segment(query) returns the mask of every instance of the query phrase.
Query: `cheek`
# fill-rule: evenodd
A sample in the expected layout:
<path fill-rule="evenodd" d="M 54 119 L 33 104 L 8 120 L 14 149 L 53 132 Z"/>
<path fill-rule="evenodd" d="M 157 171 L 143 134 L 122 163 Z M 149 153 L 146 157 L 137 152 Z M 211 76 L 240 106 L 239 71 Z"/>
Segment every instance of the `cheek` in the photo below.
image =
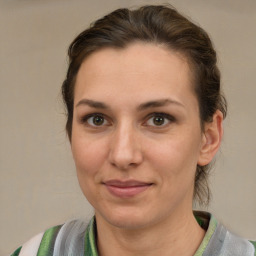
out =
<path fill-rule="evenodd" d="M 106 151 L 103 146 L 104 145 L 99 146 L 97 142 L 90 141 L 88 138 L 81 138 L 72 137 L 72 152 L 76 167 L 77 176 L 80 187 L 83 193 L 89 202 L 93 205 L 98 199 L 94 198 L 97 194 L 97 188 L 99 179 L 100 171 L 104 164 Z"/>
<path fill-rule="evenodd" d="M 159 192 L 163 201 L 173 202 L 173 204 L 179 203 L 185 198 L 191 199 L 193 195 L 194 185 L 194 179 L 196 170 L 197 160 L 196 145 L 192 143 L 187 143 L 183 140 L 176 141 L 172 140 L 161 144 L 161 146 L 155 147 L 154 154 L 152 151 L 148 158 L 150 162 L 149 164 L 151 168 L 153 167 L 155 175 L 157 173 L 159 187 Z"/>
<path fill-rule="evenodd" d="M 74 136 L 72 139 L 72 152 L 76 167 L 78 175 L 78 178 L 82 177 L 95 176 L 103 164 L 106 158 L 107 151 L 106 149 L 106 145 L 99 140 L 90 140 L 89 138 L 83 137 Z"/>
<path fill-rule="evenodd" d="M 196 140 L 182 136 L 180 137 L 172 138 L 162 141 L 156 145 L 148 145 L 147 148 L 153 150 L 148 150 L 148 154 L 147 158 L 157 171 L 165 177 L 169 177 L 176 178 L 180 176 L 184 179 L 193 177 L 195 173 L 200 149 L 199 144 L 199 140 Z"/>

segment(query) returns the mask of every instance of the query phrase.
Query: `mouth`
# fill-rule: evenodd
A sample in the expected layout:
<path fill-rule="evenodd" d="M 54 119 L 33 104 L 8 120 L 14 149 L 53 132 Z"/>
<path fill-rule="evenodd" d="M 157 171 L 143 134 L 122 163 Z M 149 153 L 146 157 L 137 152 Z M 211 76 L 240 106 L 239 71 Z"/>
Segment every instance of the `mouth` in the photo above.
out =
<path fill-rule="evenodd" d="M 123 198 L 130 198 L 135 196 L 143 192 L 149 188 L 154 184 L 140 181 L 132 180 L 123 181 L 119 180 L 109 180 L 105 182 L 102 183 L 106 186 L 107 189 L 112 195 Z"/>

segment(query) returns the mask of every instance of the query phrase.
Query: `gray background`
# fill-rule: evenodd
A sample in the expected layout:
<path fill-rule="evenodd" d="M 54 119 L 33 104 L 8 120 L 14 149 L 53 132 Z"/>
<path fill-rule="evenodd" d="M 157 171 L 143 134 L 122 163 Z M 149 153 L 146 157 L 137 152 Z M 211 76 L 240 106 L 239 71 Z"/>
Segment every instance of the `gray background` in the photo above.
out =
<path fill-rule="evenodd" d="M 68 142 L 64 129 L 64 113 L 60 96 L 60 88 L 67 66 L 66 50 L 72 39 L 92 21 L 118 7 L 137 6 L 144 3 L 153 4 L 163 1 L 92 0 L 0 0 L 0 120 L 1 124 L 0 141 L 0 255 L 8 254 L 31 237 L 51 226 L 61 223 L 70 218 L 82 217 L 89 218 L 94 213 L 80 191 L 77 180 Z M 225 133 L 221 151 L 217 156 L 215 168 L 212 173 L 211 182 L 213 200 L 208 210 L 213 212 L 223 223 L 236 233 L 251 239 L 256 239 L 256 226 L 255 222 L 256 210 L 256 173 L 254 163 L 256 155 L 256 140 L 255 136 L 256 126 L 256 88 L 255 84 L 256 62 L 256 0 L 174 0 L 168 1 L 208 31 L 213 40 L 218 52 L 224 90 L 229 102 L 229 115 L 225 122 Z"/>

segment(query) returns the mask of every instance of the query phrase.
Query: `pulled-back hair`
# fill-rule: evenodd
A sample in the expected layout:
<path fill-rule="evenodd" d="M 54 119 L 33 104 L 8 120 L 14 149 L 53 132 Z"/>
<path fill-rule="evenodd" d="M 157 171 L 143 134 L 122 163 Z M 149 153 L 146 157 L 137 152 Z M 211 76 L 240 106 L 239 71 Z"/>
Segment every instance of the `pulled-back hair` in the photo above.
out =
<path fill-rule="evenodd" d="M 74 90 L 77 73 L 82 63 L 87 56 L 103 48 L 109 47 L 114 48 L 124 48 L 134 42 L 141 42 L 164 45 L 168 49 L 176 51 L 184 55 L 187 59 L 193 74 L 193 82 L 194 90 L 198 100 L 200 113 L 201 126 L 203 131 L 205 122 L 211 122 L 215 111 L 220 110 L 226 117 L 226 101 L 220 90 L 220 73 L 216 64 L 217 60 L 215 51 L 208 35 L 202 28 L 190 21 L 179 13 L 176 9 L 169 5 L 147 5 L 134 10 L 124 9 L 116 10 L 93 23 L 90 27 L 77 36 L 68 49 L 69 63 L 67 74 L 62 86 L 62 94 L 66 106 L 67 112 L 66 130 L 70 140 L 72 140 L 72 128 L 74 97 Z M 210 197 L 210 192 L 208 184 L 209 165 L 203 166 L 198 165 L 196 170 L 194 192 L 194 199 L 200 204 L 208 204 Z"/>

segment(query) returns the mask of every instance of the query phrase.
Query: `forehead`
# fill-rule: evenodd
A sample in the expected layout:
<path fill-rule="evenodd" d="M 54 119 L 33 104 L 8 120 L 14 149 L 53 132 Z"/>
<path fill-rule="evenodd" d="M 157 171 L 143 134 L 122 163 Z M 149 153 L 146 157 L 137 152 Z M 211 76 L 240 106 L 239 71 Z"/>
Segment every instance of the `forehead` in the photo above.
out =
<path fill-rule="evenodd" d="M 89 95 L 94 92 L 101 93 L 107 95 L 114 93 L 124 94 L 127 96 L 136 92 L 142 92 L 142 95 L 146 96 L 169 93 L 177 96 L 185 91 L 195 94 L 192 84 L 192 75 L 186 57 L 179 53 L 166 48 L 165 46 L 157 45 L 150 43 L 134 43 L 123 49 L 109 48 L 104 48 L 93 53 L 85 59 L 81 66 L 77 75 L 75 93 L 75 101 L 82 97 L 83 94 Z"/>

